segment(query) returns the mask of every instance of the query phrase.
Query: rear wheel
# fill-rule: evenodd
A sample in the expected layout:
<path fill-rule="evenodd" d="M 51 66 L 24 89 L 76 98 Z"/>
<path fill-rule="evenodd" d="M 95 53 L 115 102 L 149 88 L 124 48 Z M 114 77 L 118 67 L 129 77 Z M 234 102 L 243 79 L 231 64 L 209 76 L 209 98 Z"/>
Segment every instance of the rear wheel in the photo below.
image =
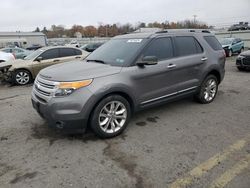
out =
<path fill-rule="evenodd" d="M 218 81 L 216 77 L 217 76 L 212 75 L 208 75 L 204 80 L 202 83 L 198 92 L 195 96 L 195 97 L 197 100 L 199 102 L 203 104 L 207 104 L 212 102 L 215 98 L 218 90 Z"/>
<path fill-rule="evenodd" d="M 32 79 L 31 76 L 30 72 L 26 70 L 17 70 L 16 72 L 15 70 L 13 77 L 13 81 L 18 85 L 25 85 L 29 83 L 30 83 L 31 79 Z"/>
<path fill-rule="evenodd" d="M 122 133 L 125 129 L 130 119 L 131 113 L 130 105 L 126 99 L 119 95 L 110 95 L 102 100 L 96 107 L 92 113 L 90 120 L 90 124 L 93 131 L 96 135 L 102 138 L 109 138 L 114 137 Z"/>
<path fill-rule="evenodd" d="M 239 52 L 239 54 L 243 52 L 244 50 L 244 48 L 241 48 Z"/>

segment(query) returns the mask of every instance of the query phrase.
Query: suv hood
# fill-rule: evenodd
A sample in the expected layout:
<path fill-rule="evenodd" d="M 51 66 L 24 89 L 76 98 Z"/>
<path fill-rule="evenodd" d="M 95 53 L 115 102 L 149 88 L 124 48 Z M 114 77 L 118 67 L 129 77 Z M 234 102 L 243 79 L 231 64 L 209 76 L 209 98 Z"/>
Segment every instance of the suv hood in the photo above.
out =
<path fill-rule="evenodd" d="M 247 56 L 250 56 L 250 50 L 248 50 L 243 52 L 239 55 Z"/>
<path fill-rule="evenodd" d="M 77 81 L 86 79 L 90 79 L 100 77 L 106 76 L 119 73 L 121 71 L 122 67 L 118 67 L 112 66 L 105 64 L 91 62 L 81 61 L 76 61 L 72 62 L 64 63 L 48 67 L 40 71 L 39 75 L 43 78 L 53 81 Z"/>

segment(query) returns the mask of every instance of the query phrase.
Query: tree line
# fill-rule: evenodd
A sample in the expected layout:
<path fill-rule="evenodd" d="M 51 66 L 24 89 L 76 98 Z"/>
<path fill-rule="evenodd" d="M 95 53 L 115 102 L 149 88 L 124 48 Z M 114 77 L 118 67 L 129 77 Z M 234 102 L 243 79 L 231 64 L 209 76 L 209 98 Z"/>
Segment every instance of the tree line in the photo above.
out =
<path fill-rule="evenodd" d="M 47 29 L 45 26 L 41 31 L 39 27 L 38 26 L 34 32 L 43 32 L 49 38 L 70 37 L 76 37 L 77 33 L 82 35 L 82 37 L 112 37 L 118 35 L 130 33 L 135 31 L 141 28 L 151 28 L 172 29 L 192 28 L 195 29 L 208 29 L 212 27 L 210 25 L 210 27 L 205 23 L 200 21 L 192 20 L 183 20 L 185 21 L 172 22 L 168 22 L 168 21 L 160 23 L 160 22 L 147 23 L 141 22 L 137 24 L 133 25 L 129 23 L 125 24 L 118 24 L 120 23 L 112 24 L 100 24 L 97 27 L 92 25 L 86 26 L 77 25 L 73 25 L 70 29 L 65 28 L 63 25 L 52 25 L 50 29 Z"/>

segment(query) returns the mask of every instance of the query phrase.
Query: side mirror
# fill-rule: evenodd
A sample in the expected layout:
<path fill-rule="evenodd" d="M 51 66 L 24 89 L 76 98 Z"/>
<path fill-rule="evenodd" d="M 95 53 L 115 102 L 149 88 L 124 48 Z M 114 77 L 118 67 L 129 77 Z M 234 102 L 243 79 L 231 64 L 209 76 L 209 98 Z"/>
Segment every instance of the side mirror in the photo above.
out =
<path fill-rule="evenodd" d="M 40 62 L 43 58 L 40 56 L 36 58 L 36 61 Z"/>
<path fill-rule="evenodd" d="M 158 58 L 155 56 L 146 56 L 144 57 L 143 57 L 141 61 L 137 62 L 138 67 L 139 66 L 150 65 L 156 65 L 158 62 Z"/>

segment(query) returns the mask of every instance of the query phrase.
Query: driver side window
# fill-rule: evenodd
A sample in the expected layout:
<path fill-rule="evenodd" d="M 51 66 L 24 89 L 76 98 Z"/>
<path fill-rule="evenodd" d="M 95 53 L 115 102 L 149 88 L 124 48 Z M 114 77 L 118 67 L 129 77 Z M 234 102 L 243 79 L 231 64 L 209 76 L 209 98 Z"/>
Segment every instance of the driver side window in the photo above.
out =
<path fill-rule="evenodd" d="M 174 55 L 173 50 L 172 41 L 170 37 L 166 37 L 168 38 L 159 38 L 152 41 L 144 52 L 143 54 L 144 58 L 146 56 L 156 56 L 160 62 L 161 59 L 162 60 L 172 58 Z"/>
<path fill-rule="evenodd" d="M 42 57 L 42 60 L 46 60 L 51 59 L 59 58 L 59 50 L 57 49 L 50 49 L 42 53 L 39 57 Z"/>

